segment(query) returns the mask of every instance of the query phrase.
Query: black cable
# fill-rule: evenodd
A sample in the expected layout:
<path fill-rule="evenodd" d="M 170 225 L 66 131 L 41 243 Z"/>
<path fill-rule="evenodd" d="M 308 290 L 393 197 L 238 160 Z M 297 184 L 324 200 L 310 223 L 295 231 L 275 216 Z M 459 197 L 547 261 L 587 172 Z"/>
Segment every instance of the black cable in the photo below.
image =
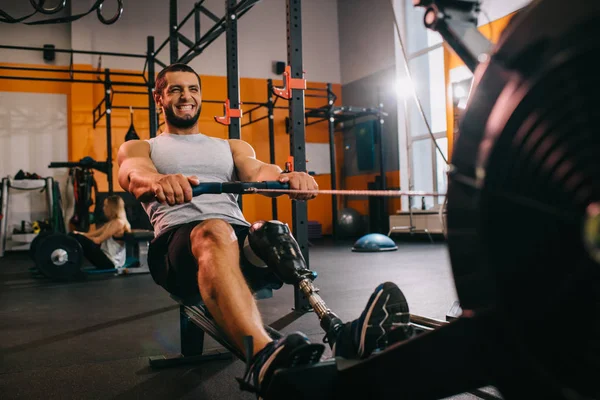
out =
<path fill-rule="evenodd" d="M 33 13 L 17 19 L 14 18 L 2 10 L 0 10 L 0 22 L 11 23 L 20 23 L 20 22 L 25 20 L 38 13 L 35 10 Z"/>
<path fill-rule="evenodd" d="M 410 82 L 414 98 L 420 113 L 423 119 L 428 131 L 438 152 L 446 164 L 449 162 L 439 146 L 435 138 L 430 125 L 425 114 L 422 104 L 416 92 L 416 90 L 412 77 L 408 61 L 408 57 L 406 53 L 404 43 L 401 36 L 399 26 L 396 15 L 394 7 L 393 0 L 390 0 L 390 4 L 392 7 L 392 14 L 394 19 L 394 23 L 400 46 L 403 56 L 405 71 Z M 409 135 L 408 131 L 406 134 Z"/>

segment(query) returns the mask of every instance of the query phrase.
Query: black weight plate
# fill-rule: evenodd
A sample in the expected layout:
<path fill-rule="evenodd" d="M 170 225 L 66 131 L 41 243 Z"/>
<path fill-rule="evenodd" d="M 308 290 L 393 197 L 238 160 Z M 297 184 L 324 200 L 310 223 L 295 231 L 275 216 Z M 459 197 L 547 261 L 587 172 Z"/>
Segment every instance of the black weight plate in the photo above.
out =
<path fill-rule="evenodd" d="M 45 232 L 41 232 L 38 234 L 36 236 L 32 241 L 30 245 L 29 254 L 31 258 L 31 259 L 35 261 L 35 255 L 36 249 L 39 244 L 45 238 L 52 234 L 52 232 L 48 231 L 43 231 Z"/>
<path fill-rule="evenodd" d="M 54 233 L 45 238 L 42 242 L 38 244 L 35 256 L 36 265 L 43 274 L 55 280 L 72 280 L 80 276 L 80 271 L 83 259 L 83 251 L 80 245 L 74 238 L 58 233 Z"/>

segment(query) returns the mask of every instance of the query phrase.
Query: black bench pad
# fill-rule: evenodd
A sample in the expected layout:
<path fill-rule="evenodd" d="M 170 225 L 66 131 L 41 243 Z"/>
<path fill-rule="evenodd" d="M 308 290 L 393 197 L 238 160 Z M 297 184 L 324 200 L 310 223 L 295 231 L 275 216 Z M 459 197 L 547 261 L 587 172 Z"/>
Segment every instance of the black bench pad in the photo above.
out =
<path fill-rule="evenodd" d="M 134 229 L 130 232 L 126 232 L 122 237 L 115 237 L 116 240 L 135 241 L 148 241 L 154 239 L 154 232 L 149 230 L 138 229 Z"/>

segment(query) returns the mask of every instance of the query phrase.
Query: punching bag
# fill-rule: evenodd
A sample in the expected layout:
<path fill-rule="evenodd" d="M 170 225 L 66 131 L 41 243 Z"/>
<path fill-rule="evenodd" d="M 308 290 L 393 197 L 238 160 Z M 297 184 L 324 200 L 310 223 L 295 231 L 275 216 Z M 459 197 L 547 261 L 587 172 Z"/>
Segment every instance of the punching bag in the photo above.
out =
<path fill-rule="evenodd" d="M 140 139 L 135 129 L 133 121 L 133 109 L 130 105 L 130 126 L 127 132 L 125 137 L 125 141 L 134 140 L 138 140 Z"/>

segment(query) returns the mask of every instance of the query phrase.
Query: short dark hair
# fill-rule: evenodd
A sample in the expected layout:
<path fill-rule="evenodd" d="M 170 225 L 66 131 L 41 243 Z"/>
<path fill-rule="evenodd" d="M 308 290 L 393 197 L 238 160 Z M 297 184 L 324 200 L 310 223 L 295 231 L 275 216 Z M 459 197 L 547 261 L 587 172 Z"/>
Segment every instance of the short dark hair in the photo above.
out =
<path fill-rule="evenodd" d="M 201 79 L 197 72 L 187 64 L 179 63 L 175 63 L 168 66 L 159 72 L 156 78 L 155 89 L 155 93 L 162 93 L 164 89 L 165 89 L 167 85 L 166 74 L 169 72 L 187 72 L 194 73 L 197 77 L 201 89 Z"/>

